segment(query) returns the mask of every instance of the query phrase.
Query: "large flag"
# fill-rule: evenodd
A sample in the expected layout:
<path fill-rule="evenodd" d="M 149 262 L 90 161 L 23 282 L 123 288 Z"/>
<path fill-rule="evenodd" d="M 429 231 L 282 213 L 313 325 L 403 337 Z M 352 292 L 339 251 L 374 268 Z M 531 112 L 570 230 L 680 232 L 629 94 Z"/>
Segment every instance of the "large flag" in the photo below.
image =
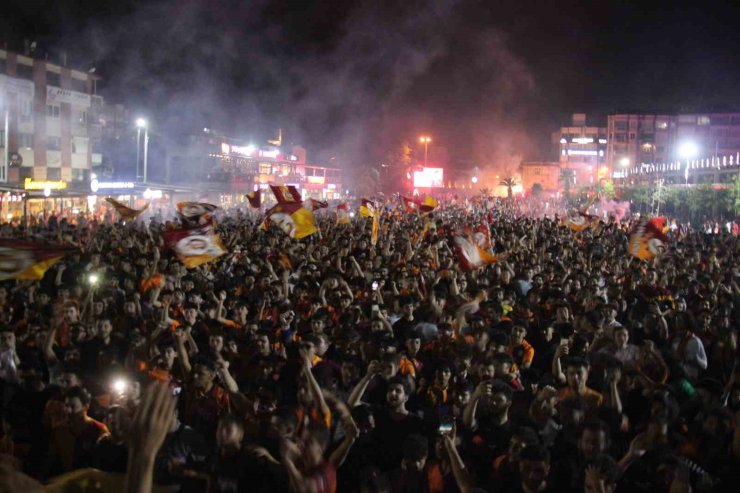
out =
<path fill-rule="evenodd" d="M 375 203 L 371 201 L 366 199 L 362 199 L 360 207 L 359 212 L 362 217 L 374 217 L 376 212 L 376 207 Z"/>
<path fill-rule="evenodd" d="M 24 240 L 0 239 L 0 280 L 14 279 L 25 280 L 38 280 L 43 278 L 44 274 L 51 266 L 65 255 L 77 250 L 73 247 L 33 242 Z"/>
<path fill-rule="evenodd" d="M 266 229 L 273 223 L 277 225 L 290 237 L 296 239 L 301 239 L 317 232 L 314 214 L 300 203 L 294 203 L 290 204 L 278 204 L 267 211 L 264 223 Z"/>
<path fill-rule="evenodd" d="M 457 235 L 454 239 L 454 244 L 458 257 L 460 263 L 463 269 L 468 271 L 475 270 L 479 268 L 496 262 L 498 258 L 478 246 L 469 238 Z"/>
<path fill-rule="evenodd" d="M 110 197 L 107 197 L 105 200 L 112 205 L 119 214 L 124 221 L 132 220 L 139 216 L 142 213 L 150 206 L 148 202 L 142 209 L 138 210 L 132 209 Z"/>
<path fill-rule="evenodd" d="M 579 232 L 584 230 L 591 226 L 592 223 L 598 219 L 597 216 L 589 215 L 582 211 L 580 211 L 576 214 L 572 214 L 564 219 L 564 224 L 570 228 L 573 232 Z"/>
<path fill-rule="evenodd" d="M 433 211 L 438 206 L 438 202 L 431 196 L 426 196 L 423 201 L 416 198 L 410 198 L 403 196 L 401 196 L 405 212 L 410 213 L 420 213 L 424 214 Z"/>
<path fill-rule="evenodd" d="M 270 187 L 278 203 L 278 204 L 282 204 L 301 203 L 303 199 L 300 193 L 295 186 L 280 186 L 270 185 Z"/>
<path fill-rule="evenodd" d="M 252 208 L 257 208 L 257 209 L 261 207 L 261 190 L 256 190 L 246 194 L 246 197 L 249 203 Z"/>
<path fill-rule="evenodd" d="M 491 240 L 490 231 L 488 225 L 483 223 L 474 228 L 473 233 L 473 238 L 476 244 L 480 247 L 484 249 L 491 248 Z"/>
<path fill-rule="evenodd" d="M 190 202 L 177 202 L 177 209 L 182 216 L 189 221 L 196 221 L 196 222 L 202 218 L 206 218 L 219 207 L 210 203 Z"/>
<path fill-rule="evenodd" d="M 665 252 L 669 240 L 663 232 L 659 221 L 641 219 L 631 231 L 628 244 L 628 252 L 632 255 L 643 260 L 650 260 Z"/>
<path fill-rule="evenodd" d="M 312 198 L 308 198 L 312 208 L 312 211 L 316 211 L 318 209 L 328 208 L 328 202 L 324 201 L 320 201 L 316 199 Z"/>
<path fill-rule="evenodd" d="M 337 224 L 350 224 L 349 207 L 346 202 L 341 204 L 337 205 L 336 209 L 337 219 Z"/>
<path fill-rule="evenodd" d="M 211 224 L 193 228 L 161 232 L 166 245 L 174 250 L 179 260 L 188 268 L 193 268 L 217 258 L 225 254 L 226 250 L 221 241 L 220 237 L 213 230 Z"/>

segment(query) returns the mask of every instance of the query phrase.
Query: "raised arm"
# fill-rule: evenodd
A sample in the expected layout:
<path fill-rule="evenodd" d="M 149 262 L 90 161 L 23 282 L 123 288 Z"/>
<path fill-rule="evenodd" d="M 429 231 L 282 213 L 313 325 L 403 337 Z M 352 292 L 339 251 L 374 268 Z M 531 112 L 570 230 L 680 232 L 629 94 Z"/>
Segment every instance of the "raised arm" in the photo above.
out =
<path fill-rule="evenodd" d="M 369 384 L 375 376 L 379 374 L 381 370 L 381 364 L 377 361 L 372 361 L 369 366 L 366 375 L 360 380 L 352 391 L 347 402 L 349 407 L 354 407 L 360 404 L 362 398 Z"/>

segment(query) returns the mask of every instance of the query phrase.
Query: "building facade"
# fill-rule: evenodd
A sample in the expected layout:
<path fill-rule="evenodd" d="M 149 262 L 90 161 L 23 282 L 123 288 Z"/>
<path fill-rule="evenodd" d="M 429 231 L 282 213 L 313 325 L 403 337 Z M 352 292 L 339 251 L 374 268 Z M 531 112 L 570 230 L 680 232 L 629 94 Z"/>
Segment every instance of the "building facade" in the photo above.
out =
<path fill-rule="evenodd" d="M 542 186 L 543 191 L 550 192 L 556 192 L 561 188 L 560 181 L 561 166 L 559 162 L 522 162 L 520 166 L 521 180 L 523 191 L 530 192 L 533 186 L 538 183 Z"/>
<path fill-rule="evenodd" d="M 0 49 L 0 142 L 2 146 L 0 180 L 9 186 L 22 185 L 26 180 L 78 182 L 89 181 L 90 169 L 103 161 L 100 142 L 101 132 L 97 116 L 103 105 L 103 99 L 95 94 L 97 77 L 89 73 Z"/>
<path fill-rule="evenodd" d="M 558 151 L 560 168 L 573 170 L 574 186 L 591 186 L 610 175 L 606 166 L 607 138 L 607 128 L 587 123 L 586 113 L 573 114 L 571 125 L 562 127 L 552 135 L 553 145 Z"/>
<path fill-rule="evenodd" d="M 644 164 L 658 164 L 683 159 L 707 158 L 735 154 L 740 151 L 740 113 L 708 113 L 650 114 L 621 113 L 608 116 L 608 125 L 607 165 L 619 175 L 621 169 L 630 168 Z M 682 155 L 682 148 L 690 149 L 692 155 Z"/>

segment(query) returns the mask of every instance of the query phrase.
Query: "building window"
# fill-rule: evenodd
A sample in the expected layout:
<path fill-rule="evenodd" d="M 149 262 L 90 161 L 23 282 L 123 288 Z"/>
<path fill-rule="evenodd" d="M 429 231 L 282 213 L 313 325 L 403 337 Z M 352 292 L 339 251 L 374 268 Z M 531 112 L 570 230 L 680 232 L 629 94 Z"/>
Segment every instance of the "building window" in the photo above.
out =
<path fill-rule="evenodd" d="M 629 136 L 630 140 L 634 140 L 636 138 L 636 134 L 634 133 L 630 133 Z"/>
<path fill-rule="evenodd" d="M 46 74 L 46 81 L 47 85 L 51 85 L 53 86 L 60 87 L 61 85 L 60 74 L 52 72 L 47 71 Z"/>
<path fill-rule="evenodd" d="M 19 168 L 19 174 L 20 182 L 24 182 L 26 178 L 33 178 L 33 172 L 34 168 L 31 166 L 24 166 Z"/>
<path fill-rule="evenodd" d="M 87 112 L 85 111 L 76 111 L 75 113 L 74 120 L 73 120 L 75 124 L 82 125 L 86 125 L 87 123 Z"/>
<path fill-rule="evenodd" d="M 627 135 L 623 133 L 618 133 L 620 134 L 615 134 L 615 138 L 616 142 L 621 143 L 623 143 L 627 141 Z"/>
<path fill-rule="evenodd" d="M 61 150 L 61 141 L 60 137 L 56 137 L 48 136 L 46 138 L 46 149 L 49 150 L 53 151 L 57 151 Z"/>
<path fill-rule="evenodd" d="M 617 130 L 621 130 L 623 131 L 628 129 L 628 122 L 624 121 L 617 121 L 619 122 L 615 122 L 615 129 Z"/>
<path fill-rule="evenodd" d="M 711 124 L 714 125 L 728 125 L 730 121 L 730 120 L 729 116 L 712 116 L 711 119 Z"/>
<path fill-rule="evenodd" d="M 710 117 L 708 116 L 703 115 L 697 117 L 697 124 L 701 126 L 709 125 L 710 123 Z"/>
<path fill-rule="evenodd" d="M 668 128 L 668 123 L 665 121 L 660 121 L 656 123 L 656 128 L 659 129 L 664 130 Z"/>
<path fill-rule="evenodd" d="M 31 120 L 32 112 L 32 101 L 24 99 L 19 99 L 19 106 L 20 120 L 23 122 L 28 122 Z"/>
<path fill-rule="evenodd" d="M 87 170 L 82 169 L 72 168 L 71 171 L 71 177 L 72 181 L 88 181 L 85 179 L 86 171 Z"/>
<path fill-rule="evenodd" d="M 86 82 L 83 80 L 78 79 L 73 77 L 71 80 L 71 89 L 78 92 L 86 93 Z"/>
<path fill-rule="evenodd" d="M 55 168 L 47 167 L 46 170 L 47 174 L 46 179 L 49 180 L 60 180 L 61 178 L 61 168 Z"/>
<path fill-rule="evenodd" d="M 30 149 L 32 149 L 34 144 L 34 135 L 29 133 L 19 133 L 18 137 L 19 143 L 19 147 Z"/>
<path fill-rule="evenodd" d="M 16 76 L 23 79 L 32 80 L 33 78 L 33 67 L 19 63 L 16 66 Z"/>
<path fill-rule="evenodd" d="M 60 107 L 55 105 L 48 105 L 46 106 L 47 110 L 47 116 L 50 117 L 55 118 L 59 118 L 60 116 Z"/>

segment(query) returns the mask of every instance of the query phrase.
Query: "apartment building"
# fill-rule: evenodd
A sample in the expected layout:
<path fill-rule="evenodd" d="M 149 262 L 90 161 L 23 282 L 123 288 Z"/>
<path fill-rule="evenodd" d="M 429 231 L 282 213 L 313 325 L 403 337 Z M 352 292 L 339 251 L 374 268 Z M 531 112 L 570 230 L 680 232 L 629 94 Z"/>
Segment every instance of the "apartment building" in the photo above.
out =
<path fill-rule="evenodd" d="M 0 147 L 0 181 L 9 186 L 21 185 L 27 180 L 77 182 L 89 181 L 90 169 L 102 163 L 101 138 L 101 129 L 98 115 L 103 106 L 103 99 L 96 95 L 96 76 L 88 72 L 78 70 L 5 50 L 0 50 Z"/>
<path fill-rule="evenodd" d="M 572 115 L 572 121 L 570 125 L 562 127 L 552 134 L 553 145 L 558 151 L 560 167 L 564 169 L 569 169 L 573 171 L 574 186 L 590 186 L 596 183 L 601 179 L 608 177 L 608 170 L 606 166 L 607 132 L 606 127 L 599 126 L 587 121 L 586 114 L 578 113 Z"/>

